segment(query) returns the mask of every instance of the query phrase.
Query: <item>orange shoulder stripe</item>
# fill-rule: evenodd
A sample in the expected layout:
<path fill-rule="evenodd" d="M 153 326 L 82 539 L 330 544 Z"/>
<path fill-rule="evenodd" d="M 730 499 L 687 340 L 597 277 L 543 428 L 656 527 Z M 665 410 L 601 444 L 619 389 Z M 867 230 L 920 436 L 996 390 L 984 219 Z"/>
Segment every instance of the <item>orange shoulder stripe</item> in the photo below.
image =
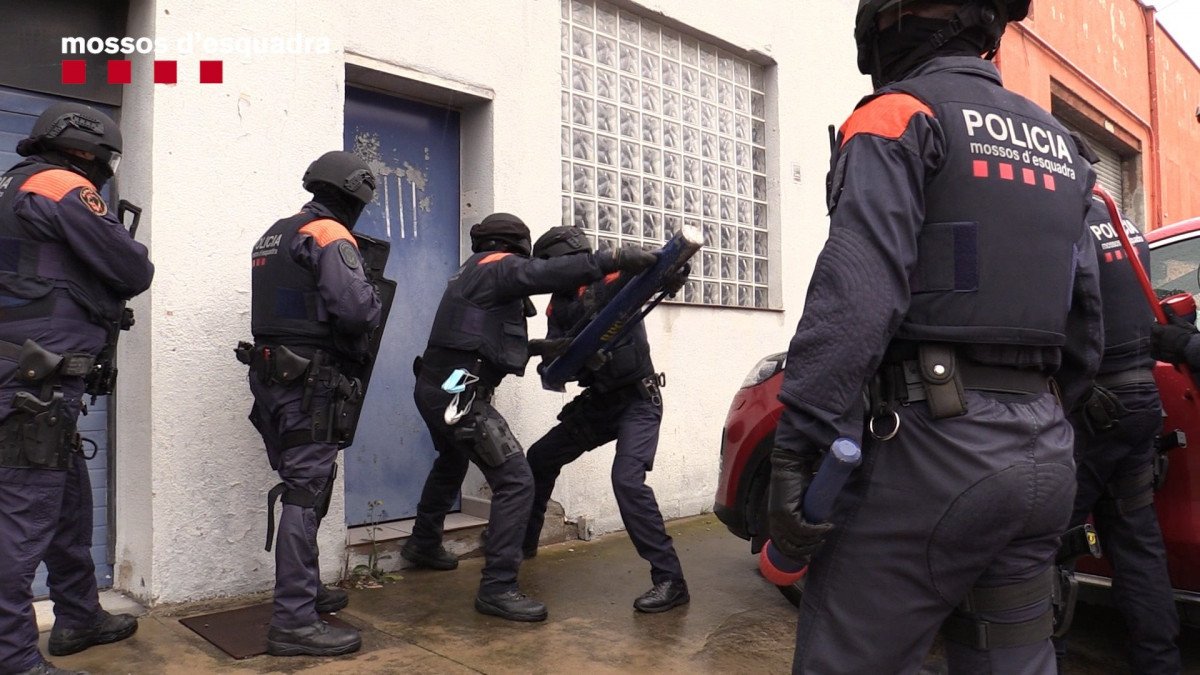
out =
<path fill-rule="evenodd" d="M 619 279 L 621 272 L 617 271 L 608 274 L 604 278 L 604 282 L 607 284 L 613 283 Z"/>
<path fill-rule="evenodd" d="M 512 254 L 508 252 L 495 252 L 486 256 L 478 261 L 477 265 L 483 265 L 498 261 Z"/>
<path fill-rule="evenodd" d="M 347 229 L 340 223 L 331 219 L 318 219 L 307 224 L 300 229 L 298 233 L 312 236 L 318 245 L 322 248 L 333 242 L 340 240 L 348 240 L 357 248 L 356 241 Z"/>
<path fill-rule="evenodd" d="M 890 139 L 899 139 L 907 128 L 912 117 L 919 113 L 934 117 L 932 110 L 917 98 L 905 93 L 893 93 L 879 96 L 856 110 L 844 124 L 841 129 L 842 139 L 842 148 L 853 136 L 863 133 L 875 135 Z"/>
<path fill-rule="evenodd" d="M 25 191 L 47 197 L 57 202 L 74 190 L 83 187 L 95 188 L 86 178 L 65 169 L 50 169 L 36 174 L 27 179 L 21 187 L 21 191 Z"/>

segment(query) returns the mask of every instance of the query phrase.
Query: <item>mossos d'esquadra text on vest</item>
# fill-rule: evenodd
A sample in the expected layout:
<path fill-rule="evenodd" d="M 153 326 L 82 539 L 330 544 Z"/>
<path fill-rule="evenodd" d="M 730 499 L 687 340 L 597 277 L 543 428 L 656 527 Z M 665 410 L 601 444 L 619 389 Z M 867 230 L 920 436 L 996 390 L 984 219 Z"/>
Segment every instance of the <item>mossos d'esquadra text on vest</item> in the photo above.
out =
<path fill-rule="evenodd" d="M 275 234 L 273 235 L 263 235 L 255 244 L 252 255 L 254 257 L 270 255 L 275 255 L 278 251 L 278 247 L 281 241 L 281 234 Z"/>
<path fill-rule="evenodd" d="M 1077 176 L 1073 166 L 1075 158 L 1071 151 L 1073 146 L 1063 134 L 1055 130 L 1025 121 L 1017 122 L 1008 115 L 991 112 L 984 113 L 965 107 L 962 112 L 968 137 L 974 138 L 982 131 L 995 142 L 991 143 L 976 141 L 970 142 L 970 150 L 972 154 L 992 156 L 1030 165 L 1074 180 Z"/>

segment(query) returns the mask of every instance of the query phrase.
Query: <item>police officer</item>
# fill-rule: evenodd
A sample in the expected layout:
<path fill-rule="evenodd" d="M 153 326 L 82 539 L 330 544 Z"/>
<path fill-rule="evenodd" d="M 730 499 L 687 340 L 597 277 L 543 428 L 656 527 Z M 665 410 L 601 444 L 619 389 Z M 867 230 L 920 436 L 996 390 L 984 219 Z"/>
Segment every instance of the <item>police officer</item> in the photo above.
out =
<path fill-rule="evenodd" d="M 662 416 L 662 400 L 657 376 L 652 362 L 644 323 L 640 322 L 604 356 L 583 371 L 578 383 L 586 389 L 559 413 L 560 422 L 529 448 L 527 457 L 534 479 L 534 500 L 522 547 L 525 558 L 535 556 L 547 506 L 560 470 L 586 452 L 616 439 L 616 451 L 612 467 L 612 484 L 623 523 L 639 555 L 650 563 L 653 587 L 634 601 L 636 611 L 658 613 L 689 602 L 690 598 L 678 556 L 666 528 L 652 489 L 645 482 L 646 474 L 653 467 Z M 575 331 L 609 301 L 634 277 L 629 274 L 615 273 L 580 289 L 554 293 L 547 308 L 548 328 L 546 343 L 566 346 Z M 538 239 L 533 248 L 533 257 L 546 259 L 591 252 L 587 236 L 576 227 L 553 227 Z M 672 285 L 677 292 L 685 277 L 679 277 Z M 545 362 L 552 361 L 555 353 L 544 353 Z"/>
<path fill-rule="evenodd" d="M 418 375 L 414 393 L 417 408 L 429 429 L 438 455 L 424 485 L 411 537 L 402 549 L 403 557 L 418 566 L 444 570 L 455 569 L 458 560 L 442 546 L 444 517 L 453 505 L 470 461 L 480 468 L 493 494 L 487 535 L 484 544 L 485 563 L 475 605 L 476 611 L 514 621 L 543 621 L 548 614 L 544 605 L 520 592 L 516 576 L 522 557 L 521 548 L 533 498 L 533 479 L 525 456 L 503 417 L 491 404 L 491 394 L 507 374 L 522 376 L 529 357 L 526 318 L 535 314 L 529 295 L 571 290 L 618 270 L 638 272 L 654 263 L 656 255 L 634 247 L 548 259 L 531 258 L 530 230 L 518 217 L 507 213 L 493 213 L 471 228 L 472 254 L 450 279 L 434 319 L 427 348 L 415 365 Z M 443 387 L 452 376 L 466 389 L 453 395 Z"/>
<path fill-rule="evenodd" d="M 1181 658 L 1176 642 L 1179 628 L 1162 536 L 1153 502 L 1155 442 L 1163 423 L 1161 405 L 1152 370 L 1156 362 L 1149 350 L 1150 333 L 1154 320 L 1150 304 L 1140 288 L 1130 260 L 1126 258 L 1115 227 L 1123 225 L 1144 266 L 1149 264 L 1150 250 L 1142 235 L 1132 223 L 1113 224 L 1104 201 L 1096 198 L 1088 215 L 1088 225 L 1096 239 L 1104 313 L 1105 349 L 1094 387 L 1069 418 L 1075 430 L 1077 491 L 1070 526 L 1083 525 L 1091 514 L 1104 551 L 1113 566 L 1112 599 L 1124 618 L 1130 635 L 1128 656 L 1133 672 L 1146 675 L 1181 673 Z M 1055 641 L 1060 661 L 1066 654 L 1066 639 Z"/>
<path fill-rule="evenodd" d="M 331 151 L 314 161 L 303 175 L 303 187 L 314 196 L 298 213 L 276 222 L 256 243 L 252 252 L 252 328 L 255 344 L 240 346 L 239 358 L 250 365 L 249 385 L 255 400 L 250 418 L 264 439 L 270 463 L 283 480 L 269 494 L 268 550 L 271 546 L 274 503 L 279 497 L 283 503 L 275 545 L 276 573 L 273 614 L 268 634 L 268 653 L 275 655 L 340 655 L 359 650 L 362 641 L 356 629 L 329 626 L 318 618 L 318 612 L 336 611 L 347 604 L 346 592 L 321 585 L 316 534 L 333 492 L 339 439 L 347 431 L 338 427 L 339 411 L 362 402 L 357 380 L 342 375 L 343 366 L 369 359 L 369 334 L 380 324 L 381 300 L 364 276 L 363 263 L 351 231 L 363 209 L 374 198 L 375 178 L 366 163 L 349 152 Z"/>
<path fill-rule="evenodd" d="M 1090 384 L 1100 359 L 1102 327 L 1093 237 L 1084 226 L 1094 174 L 1065 130 L 1045 110 L 1003 88 L 997 68 L 981 55 L 992 55 L 1008 22 L 1025 18 L 1030 0 L 861 0 L 855 30 L 860 70 L 871 75 L 877 90 L 860 103 L 838 134 L 829 179 L 830 234 L 813 272 L 802 317 L 788 350 L 768 507 L 771 535 L 780 552 L 802 562 L 812 556 L 799 617 L 793 669 L 796 673 L 910 673 L 918 670 L 938 630 L 943 631 L 951 673 L 1053 673 L 1051 565 L 1074 499 L 1073 434 L 1048 380 L 1054 374 L 1068 410 Z M 829 524 L 804 521 L 801 506 L 821 454 L 837 437 L 862 438 L 864 459 L 837 500 Z"/>
<path fill-rule="evenodd" d="M 97 191 L 115 174 L 123 141 L 117 124 L 108 116 L 83 104 L 60 103 L 49 106 L 38 118 L 29 137 L 18 142 L 17 151 L 24 159 L 0 178 L 0 308 L 0 571 L 0 673 L 69 673 L 44 661 L 38 649 L 31 586 L 38 563 L 45 559 L 56 618 L 48 644 L 51 655 L 65 655 L 129 637 L 137 630 L 136 618 L 127 614 L 111 615 L 100 608 L 91 551 L 93 510 L 89 477 L 76 426 L 85 391 L 101 393 L 95 383 L 96 359 L 121 322 L 125 301 L 149 288 L 154 270 L 144 245 L 135 242 Z"/>

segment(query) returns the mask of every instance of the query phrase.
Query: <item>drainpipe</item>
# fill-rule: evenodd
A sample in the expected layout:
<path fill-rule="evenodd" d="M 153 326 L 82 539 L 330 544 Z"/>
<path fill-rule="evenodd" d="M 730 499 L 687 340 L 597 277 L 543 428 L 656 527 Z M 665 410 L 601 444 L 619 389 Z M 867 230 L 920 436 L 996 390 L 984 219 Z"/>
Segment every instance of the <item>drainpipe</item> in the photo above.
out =
<path fill-rule="evenodd" d="M 1161 177 L 1158 68 L 1156 42 L 1156 11 L 1154 7 L 1142 5 L 1145 26 L 1148 66 L 1150 118 L 1149 158 L 1150 184 L 1152 192 L 1150 196 L 1150 216 L 1147 223 L 1147 230 L 1155 229 L 1164 225 L 1163 202 Z"/>

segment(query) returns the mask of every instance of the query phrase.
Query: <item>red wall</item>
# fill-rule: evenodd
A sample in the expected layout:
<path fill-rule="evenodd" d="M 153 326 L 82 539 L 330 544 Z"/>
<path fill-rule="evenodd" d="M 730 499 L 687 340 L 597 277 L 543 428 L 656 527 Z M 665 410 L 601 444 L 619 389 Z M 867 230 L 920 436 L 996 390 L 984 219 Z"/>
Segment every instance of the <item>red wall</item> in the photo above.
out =
<path fill-rule="evenodd" d="M 1153 18 L 1153 9 L 1147 9 L 1137 0 L 1033 0 L 1031 17 L 1007 31 L 998 60 L 1007 86 L 1026 95 L 1049 109 L 1053 93 L 1096 125 L 1099 134 L 1138 158 L 1126 163 L 1126 207 L 1133 217 L 1152 228 L 1200 215 L 1200 123 L 1196 118 L 1200 100 L 1200 72 Z"/>
<path fill-rule="evenodd" d="M 1200 71 L 1160 27 L 1155 42 L 1158 59 L 1159 144 L 1162 170 L 1161 185 L 1164 223 L 1168 224 L 1200 215 Z"/>

